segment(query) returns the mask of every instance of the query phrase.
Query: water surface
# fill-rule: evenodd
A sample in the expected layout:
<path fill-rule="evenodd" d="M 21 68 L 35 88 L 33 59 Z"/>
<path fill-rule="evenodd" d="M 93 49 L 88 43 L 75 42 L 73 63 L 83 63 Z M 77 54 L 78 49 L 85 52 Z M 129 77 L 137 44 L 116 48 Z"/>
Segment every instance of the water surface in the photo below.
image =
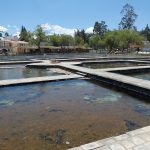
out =
<path fill-rule="evenodd" d="M 96 69 L 111 68 L 125 67 L 140 66 L 144 66 L 149 64 L 140 63 L 130 62 L 108 62 L 110 63 L 106 62 L 98 63 L 99 62 L 95 63 L 90 62 L 92 63 L 83 63 L 78 66 L 80 66 L 88 68 Z"/>
<path fill-rule="evenodd" d="M 47 68 L 47 69 L 31 68 L 26 67 L 23 65 L 17 64 L 19 65 L 0 65 L 0 80 L 13 79 L 27 78 L 34 77 L 50 76 L 61 75 L 65 75 L 65 73 L 54 71 L 52 70 L 54 69 Z"/>
<path fill-rule="evenodd" d="M 150 80 L 150 72 L 137 72 L 139 73 L 127 74 L 127 75 L 137 78 L 146 80 Z"/>
<path fill-rule="evenodd" d="M 118 135 L 150 124 L 150 104 L 143 101 L 145 99 L 138 99 L 110 88 L 84 80 L 78 80 L 71 80 L 56 82 L 44 83 L 29 85 L 10 87 L 0 88 L 0 150 L 65 150 L 65 149 L 108 137 Z"/>

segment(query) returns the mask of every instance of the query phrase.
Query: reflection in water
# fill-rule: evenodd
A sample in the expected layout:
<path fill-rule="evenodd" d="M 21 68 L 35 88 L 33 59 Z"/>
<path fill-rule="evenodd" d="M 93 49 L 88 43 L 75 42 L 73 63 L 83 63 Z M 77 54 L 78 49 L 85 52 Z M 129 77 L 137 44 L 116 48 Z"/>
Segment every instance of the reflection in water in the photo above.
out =
<path fill-rule="evenodd" d="M 83 80 L 70 80 L 64 81 L 37 84 L 20 86 L 0 88 L 0 150 L 7 150 L 15 149 L 22 150 L 50 150 L 48 149 L 57 150 L 62 150 L 97 140 L 116 135 L 150 124 L 149 109 L 150 111 L 150 104 L 143 101 L 120 92 L 109 89 L 104 86 Z"/>
<path fill-rule="evenodd" d="M 64 73 L 60 72 L 53 71 L 52 69 L 40 69 L 34 68 L 30 69 L 32 68 L 27 68 L 22 65 L 8 65 L 6 66 L 0 66 L 0 80 L 11 79 L 27 78 L 34 77 L 50 76 L 60 75 L 64 75 Z"/>
<path fill-rule="evenodd" d="M 128 62 L 111 62 L 107 63 L 103 62 L 104 63 L 82 63 L 80 66 L 88 68 L 99 69 L 106 68 L 110 68 L 125 67 L 140 66 L 149 65 L 147 64 L 142 63 Z"/>

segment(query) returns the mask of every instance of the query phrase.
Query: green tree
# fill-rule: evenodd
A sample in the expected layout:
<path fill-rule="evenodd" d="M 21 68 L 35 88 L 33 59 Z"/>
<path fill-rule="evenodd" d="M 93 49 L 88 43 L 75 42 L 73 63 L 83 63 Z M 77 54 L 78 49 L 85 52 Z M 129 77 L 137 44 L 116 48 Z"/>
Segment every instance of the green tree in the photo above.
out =
<path fill-rule="evenodd" d="M 84 29 L 82 30 L 77 30 L 75 33 L 75 37 L 79 37 L 83 39 L 82 40 L 85 42 L 83 43 L 88 43 L 89 38 L 89 34 L 84 32 L 86 31 Z"/>
<path fill-rule="evenodd" d="M 0 33 L 0 37 L 2 37 L 3 36 L 1 32 Z"/>
<path fill-rule="evenodd" d="M 28 40 L 30 45 L 36 45 L 36 42 L 35 37 L 33 32 L 28 31 Z"/>
<path fill-rule="evenodd" d="M 75 45 L 78 46 L 83 46 L 84 45 L 84 41 L 82 37 L 78 36 L 76 36 L 74 37 L 75 43 Z"/>
<path fill-rule="evenodd" d="M 105 22 L 106 21 L 102 21 L 99 23 L 100 22 L 95 22 L 94 29 L 93 30 L 94 34 L 99 34 L 102 38 L 107 31 L 108 31 L 107 26 Z"/>
<path fill-rule="evenodd" d="M 5 32 L 5 37 L 8 37 L 9 36 L 8 32 Z"/>
<path fill-rule="evenodd" d="M 28 32 L 24 26 L 21 27 L 20 36 L 19 40 L 21 41 L 24 41 L 29 42 L 28 36 Z"/>
<path fill-rule="evenodd" d="M 109 53 L 113 51 L 114 49 L 118 47 L 118 39 L 117 32 L 115 31 L 109 31 L 111 32 L 107 32 L 105 35 L 105 41 L 106 45 L 109 50 Z"/>
<path fill-rule="evenodd" d="M 38 25 L 34 33 L 35 38 L 35 42 L 38 47 L 39 53 L 40 51 L 40 44 L 41 42 L 45 42 L 46 41 L 46 37 L 45 33 L 40 25 Z"/>
<path fill-rule="evenodd" d="M 135 29 L 134 24 L 138 15 L 135 13 L 133 6 L 132 6 L 127 3 L 127 4 L 123 6 L 123 8 L 121 12 L 121 16 L 122 14 L 123 16 L 120 23 L 119 24 L 119 29 L 134 29 L 134 27 Z"/>
<path fill-rule="evenodd" d="M 148 41 L 150 41 L 150 29 L 148 25 L 148 23 L 145 28 L 145 29 L 140 32 L 141 34 L 141 35 L 145 36 Z"/>
<path fill-rule="evenodd" d="M 104 36 L 105 42 L 106 43 L 108 50 L 109 48 L 109 52 L 115 52 L 117 50 L 123 51 L 125 49 L 129 49 L 131 45 L 142 45 L 143 38 L 139 33 L 134 30 L 129 30 L 125 29 L 127 30 L 117 30 L 111 31 L 105 34 L 105 38 Z"/>
<path fill-rule="evenodd" d="M 72 36 L 68 35 L 60 35 L 60 45 L 63 46 L 70 46 L 74 44 L 74 40 Z"/>
<path fill-rule="evenodd" d="M 100 36 L 98 34 L 94 34 L 96 35 L 91 36 L 89 40 L 89 43 L 90 47 L 91 47 L 96 50 L 98 50 L 100 48 L 100 44 L 99 46 L 101 40 Z"/>
<path fill-rule="evenodd" d="M 53 35 L 49 35 L 48 38 L 48 42 L 51 44 L 49 45 L 56 46 L 60 46 L 60 36 L 55 34 Z"/>

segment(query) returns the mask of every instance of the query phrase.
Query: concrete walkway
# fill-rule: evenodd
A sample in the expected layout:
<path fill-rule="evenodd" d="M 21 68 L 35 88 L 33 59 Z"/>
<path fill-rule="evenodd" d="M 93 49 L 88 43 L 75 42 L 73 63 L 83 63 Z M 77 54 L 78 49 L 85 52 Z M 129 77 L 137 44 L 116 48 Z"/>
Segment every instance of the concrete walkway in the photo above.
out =
<path fill-rule="evenodd" d="M 90 77 L 90 78 L 94 79 L 111 84 L 114 86 L 123 88 L 134 92 L 139 93 L 146 96 L 150 96 L 150 81 L 136 78 L 120 74 L 112 72 L 106 72 L 109 71 L 113 71 L 117 72 L 117 70 L 125 70 L 143 69 L 149 69 L 150 67 L 150 66 L 143 66 L 127 67 L 117 68 L 99 69 L 93 69 L 77 66 L 74 65 L 82 62 L 70 62 L 64 63 L 66 62 L 59 63 L 55 63 L 53 64 L 48 61 L 43 62 L 45 63 L 37 63 L 26 65 L 29 67 L 59 67 L 65 69 L 63 70 L 68 70 L 81 75 Z M 139 61 L 135 61 L 133 62 L 137 62 Z"/>
<path fill-rule="evenodd" d="M 81 146 L 69 149 L 67 150 L 150 150 L 150 126 L 148 126 L 146 127 L 129 132 L 128 132 L 125 134 L 114 137 L 112 137 L 105 139 L 94 142 L 88 144 L 82 145 Z"/>
<path fill-rule="evenodd" d="M 0 65 L 6 65 L 13 64 L 11 65 L 16 64 L 23 64 L 36 63 L 41 63 L 43 61 L 37 60 L 30 60 L 28 61 L 8 61 L 0 62 Z"/>
<path fill-rule="evenodd" d="M 98 71 L 94 70 L 96 69 L 92 69 L 76 66 L 75 66 L 68 64 L 60 64 L 60 66 L 68 69 L 78 73 L 79 72 L 80 74 L 80 72 L 85 74 L 91 78 L 94 79 L 111 84 L 115 86 L 121 87 L 125 89 L 129 90 L 142 94 L 146 96 L 146 95 L 150 96 L 150 81 L 136 78 L 128 76 L 115 73 L 110 72 Z"/>
<path fill-rule="evenodd" d="M 82 77 L 81 75 L 72 74 L 68 75 L 63 75 L 53 76 L 49 77 L 51 76 L 38 77 L 30 78 L 16 79 L 4 80 L 0 80 L 0 87 L 15 85 L 17 85 L 27 84 L 34 83 L 45 82 L 50 81 L 48 82 L 53 81 L 63 80 L 72 79 L 80 78 Z"/>
<path fill-rule="evenodd" d="M 148 66 L 141 66 L 127 67 L 121 67 L 113 68 L 99 69 L 94 69 L 97 71 L 103 71 L 112 72 L 116 72 L 129 71 L 131 72 L 131 69 L 133 73 L 135 70 L 150 70 L 150 65 Z"/>

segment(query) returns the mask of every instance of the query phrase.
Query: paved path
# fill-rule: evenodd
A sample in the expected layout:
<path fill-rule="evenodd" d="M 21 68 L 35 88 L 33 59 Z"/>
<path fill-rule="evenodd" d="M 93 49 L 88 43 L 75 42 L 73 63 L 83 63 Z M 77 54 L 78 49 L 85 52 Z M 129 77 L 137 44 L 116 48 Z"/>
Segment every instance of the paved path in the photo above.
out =
<path fill-rule="evenodd" d="M 66 69 L 70 71 L 72 71 L 81 75 L 86 75 L 90 77 L 91 78 L 99 80 L 103 82 L 103 81 L 114 85 L 120 87 L 128 89 L 126 90 L 131 90 L 135 92 L 140 93 L 144 95 L 149 95 L 150 97 L 150 81 L 136 78 L 120 74 L 119 74 L 112 72 L 106 72 L 109 71 L 113 71 L 129 69 L 141 69 L 141 68 L 145 69 L 149 69 L 150 67 L 150 66 L 146 66 L 124 67 L 117 69 L 119 68 L 99 69 L 92 69 L 78 66 L 72 65 L 74 64 L 78 64 L 78 62 L 70 62 L 64 63 L 66 62 L 59 63 L 55 63 L 53 64 L 48 61 L 43 62 L 45 63 L 38 63 L 30 64 L 27 66 L 32 67 L 60 67 Z"/>
<path fill-rule="evenodd" d="M 94 142 L 88 144 L 82 145 L 81 146 L 69 149 L 70 150 L 150 150 L 150 126 L 148 126 L 146 127 L 129 132 L 128 132 L 125 134 L 114 137 L 112 137 L 105 139 Z"/>
<path fill-rule="evenodd" d="M 36 60 L 32 60 L 30 61 L 8 61 L 0 62 L 0 65 L 4 65 L 13 64 L 22 64 L 35 63 L 40 63 L 42 61 Z"/>
<path fill-rule="evenodd" d="M 18 79 L 2 80 L 0 82 L 0 87 L 6 86 L 17 85 L 25 84 L 34 83 L 42 82 L 53 81 L 62 80 L 73 79 L 82 77 L 81 75 L 71 74 L 70 75 L 66 75 L 52 76 L 51 77 L 49 76 L 40 77 L 28 78 Z"/>
<path fill-rule="evenodd" d="M 148 66 L 141 66 L 127 67 L 123 67 L 113 68 L 99 69 L 94 69 L 97 71 L 109 71 L 113 72 L 126 71 L 124 70 L 129 71 L 134 70 L 132 71 L 137 70 L 142 70 L 147 69 L 145 70 L 150 70 L 150 65 Z"/>
<path fill-rule="evenodd" d="M 96 69 L 92 69 L 76 66 L 75 66 L 68 64 L 60 64 L 61 67 L 67 68 L 75 72 L 80 73 L 87 74 L 90 78 L 100 80 L 98 81 L 106 82 L 115 86 L 122 87 L 122 88 L 126 88 L 127 90 L 131 90 L 135 92 L 140 93 L 144 95 L 149 95 L 150 97 L 150 81 L 136 78 L 128 76 L 115 73 L 110 72 L 98 71 L 94 70 Z"/>

